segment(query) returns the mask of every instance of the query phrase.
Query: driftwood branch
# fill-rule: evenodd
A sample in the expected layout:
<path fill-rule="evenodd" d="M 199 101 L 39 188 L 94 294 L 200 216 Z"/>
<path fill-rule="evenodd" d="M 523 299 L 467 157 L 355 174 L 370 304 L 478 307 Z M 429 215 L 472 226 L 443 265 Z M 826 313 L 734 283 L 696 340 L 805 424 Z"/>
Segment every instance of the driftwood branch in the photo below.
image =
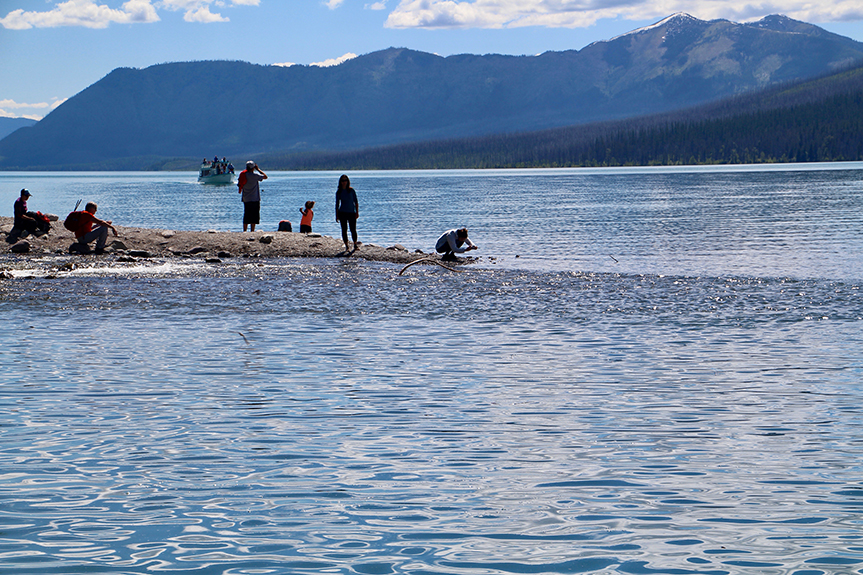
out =
<path fill-rule="evenodd" d="M 461 273 L 462 270 L 455 269 L 447 266 L 441 263 L 435 258 L 432 256 L 422 258 L 418 259 L 408 264 L 400 271 L 398 275 L 400 276 L 410 267 L 418 263 L 424 262 L 428 261 L 440 266 L 450 271 Z"/>

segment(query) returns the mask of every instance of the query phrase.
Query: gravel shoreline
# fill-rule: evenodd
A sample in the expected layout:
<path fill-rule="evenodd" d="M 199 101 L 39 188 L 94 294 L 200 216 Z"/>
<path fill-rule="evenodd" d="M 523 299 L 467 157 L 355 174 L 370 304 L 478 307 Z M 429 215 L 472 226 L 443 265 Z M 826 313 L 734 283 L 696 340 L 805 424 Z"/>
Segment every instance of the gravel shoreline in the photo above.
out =
<path fill-rule="evenodd" d="M 351 257 L 371 261 L 407 264 L 422 258 L 430 258 L 440 262 L 439 254 L 427 254 L 420 250 L 410 251 L 400 244 L 385 247 L 372 244 L 363 244 L 355 251 L 345 252 L 342 239 L 316 234 L 259 231 L 253 232 L 191 231 L 140 228 L 116 226 L 119 236 L 115 237 L 110 232 L 105 255 L 79 255 L 69 253 L 69 246 L 75 242 L 74 235 L 63 227 L 62 221 L 53 221 L 49 233 L 40 237 L 29 235 L 22 241 L 28 243 L 26 251 L 22 245 L 15 251 L 13 245 L 5 242 L 5 238 L 12 227 L 13 220 L 9 217 L 0 217 L 0 230 L 4 248 L 0 248 L 0 262 L 8 267 L 18 261 L 36 256 L 80 260 L 101 260 L 125 262 L 155 258 L 198 258 L 214 263 L 240 257 L 279 258 L 287 257 L 320 258 Z M 465 263 L 474 262 L 477 258 L 463 257 L 459 261 Z"/>

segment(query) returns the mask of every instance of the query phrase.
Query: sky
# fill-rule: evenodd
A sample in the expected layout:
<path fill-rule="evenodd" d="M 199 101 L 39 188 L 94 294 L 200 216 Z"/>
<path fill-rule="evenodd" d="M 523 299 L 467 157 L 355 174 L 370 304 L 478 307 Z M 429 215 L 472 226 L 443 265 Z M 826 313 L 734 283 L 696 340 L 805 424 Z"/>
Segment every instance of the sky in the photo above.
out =
<path fill-rule="evenodd" d="M 722 18 L 737 22 L 750 22 L 771 14 L 783 14 L 863 42 L 863 0 L 701 0 L 141 0 L 0 0 L 0 116 L 41 119 L 57 106 L 120 67 L 144 68 L 166 62 L 213 60 L 237 60 L 261 64 L 333 65 L 353 57 L 396 46 L 447 56 L 461 53 L 527 55 L 581 48 L 654 23 L 679 11 L 703 20 Z"/>

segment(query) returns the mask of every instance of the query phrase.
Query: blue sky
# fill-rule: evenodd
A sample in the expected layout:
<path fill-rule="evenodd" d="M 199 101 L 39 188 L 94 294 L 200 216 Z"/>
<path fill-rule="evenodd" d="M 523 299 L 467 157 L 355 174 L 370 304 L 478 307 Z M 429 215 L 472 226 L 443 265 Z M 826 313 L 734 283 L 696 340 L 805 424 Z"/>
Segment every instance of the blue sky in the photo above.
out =
<path fill-rule="evenodd" d="M 685 12 L 704 20 L 723 18 L 742 23 L 778 12 L 863 42 L 863 2 L 859 0 L 786 0 L 781 3 L 765 0 L 755 5 L 748 0 L 665 0 L 661 2 L 636 0 L 119 0 L 0 0 L 0 116 L 41 118 L 53 108 L 119 67 L 143 68 L 158 63 L 197 60 L 239 60 L 262 64 L 326 64 L 393 46 L 446 55 L 462 53 L 536 54 L 550 50 L 580 49 L 593 41 L 604 40 L 654 22 L 676 12 Z"/>

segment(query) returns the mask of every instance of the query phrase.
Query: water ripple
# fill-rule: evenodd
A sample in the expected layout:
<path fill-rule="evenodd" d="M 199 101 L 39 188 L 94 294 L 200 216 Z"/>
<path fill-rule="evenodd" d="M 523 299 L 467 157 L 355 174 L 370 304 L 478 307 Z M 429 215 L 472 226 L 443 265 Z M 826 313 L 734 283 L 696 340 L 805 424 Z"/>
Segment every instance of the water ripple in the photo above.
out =
<path fill-rule="evenodd" d="M 473 266 L 462 275 L 421 265 L 398 277 L 398 265 L 287 260 L 199 269 L 181 263 L 109 276 L 95 272 L 51 279 L 38 276 L 0 282 L 0 313 L 7 326 L 0 355 L 0 573 L 140 573 L 182 571 L 226 574 L 273 573 L 704 573 L 815 574 L 860 572 L 863 563 L 860 417 L 863 412 L 859 283 L 853 280 L 797 279 L 769 273 L 697 275 L 575 271 Z M 657 191 L 655 208 L 659 214 L 682 214 L 672 200 Z M 685 231 L 696 223 L 666 218 L 663 225 Z"/>

